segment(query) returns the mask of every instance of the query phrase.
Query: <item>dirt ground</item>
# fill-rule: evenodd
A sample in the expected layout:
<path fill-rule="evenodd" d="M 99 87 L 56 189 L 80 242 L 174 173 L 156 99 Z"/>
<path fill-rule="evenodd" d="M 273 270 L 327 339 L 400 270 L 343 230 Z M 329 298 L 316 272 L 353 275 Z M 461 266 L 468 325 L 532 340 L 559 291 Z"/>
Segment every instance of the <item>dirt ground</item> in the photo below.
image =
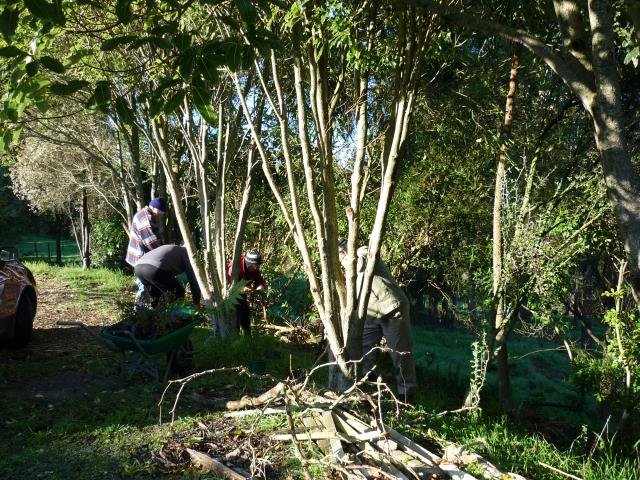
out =
<path fill-rule="evenodd" d="M 0 349 L 0 367 L 14 363 L 36 364 L 40 360 L 56 357 L 65 358 L 93 343 L 99 348 L 97 342 L 85 331 L 77 327 L 68 327 L 57 325 L 57 321 L 81 321 L 97 334 L 102 326 L 113 324 L 114 319 L 106 315 L 98 313 L 87 314 L 66 301 L 73 292 L 60 281 L 46 275 L 41 275 L 36 278 L 38 287 L 38 304 L 32 337 L 27 347 L 22 349 Z M 9 387 L 14 398 L 44 398 L 54 403 L 62 402 L 68 399 L 90 394 L 114 386 L 120 382 L 118 378 L 89 373 L 67 371 L 51 375 L 37 376 L 19 383 L 13 383 Z"/>
<path fill-rule="evenodd" d="M 32 338 L 28 346 L 23 349 L 0 351 L 0 362 L 8 358 L 16 360 L 36 359 L 44 357 L 67 355 L 77 351 L 93 340 L 88 333 L 76 327 L 66 327 L 57 325 L 57 321 L 81 321 L 97 333 L 101 327 L 112 324 L 114 319 L 99 313 L 93 313 L 89 315 L 70 304 L 66 300 L 73 295 L 72 291 L 60 281 L 46 275 L 40 275 L 36 278 L 38 289 L 38 303 L 37 312 L 34 322 L 34 328 Z"/>

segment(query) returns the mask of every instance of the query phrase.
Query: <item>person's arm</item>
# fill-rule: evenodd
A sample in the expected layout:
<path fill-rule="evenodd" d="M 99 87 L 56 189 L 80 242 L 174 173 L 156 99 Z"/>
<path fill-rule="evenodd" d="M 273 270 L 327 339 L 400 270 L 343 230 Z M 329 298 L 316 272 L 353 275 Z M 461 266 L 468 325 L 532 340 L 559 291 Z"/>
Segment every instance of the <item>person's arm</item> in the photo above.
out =
<path fill-rule="evenodd" d="M 256 290 L 259 290 L 266 289 L 266 282 L 263 277 L 260 271 L 256 269 L 255 273 L 255 277 L 254 281 L 256 285 Z"/>
<path fill-rule="evenodd" d="M 187 276 L 188 282 L 189 283 L 194 304 L 199 305 L 201 298 L 201 292 L 196 278 L 194 272 L 188 259 L 187 258 L 185 272 Z"/>

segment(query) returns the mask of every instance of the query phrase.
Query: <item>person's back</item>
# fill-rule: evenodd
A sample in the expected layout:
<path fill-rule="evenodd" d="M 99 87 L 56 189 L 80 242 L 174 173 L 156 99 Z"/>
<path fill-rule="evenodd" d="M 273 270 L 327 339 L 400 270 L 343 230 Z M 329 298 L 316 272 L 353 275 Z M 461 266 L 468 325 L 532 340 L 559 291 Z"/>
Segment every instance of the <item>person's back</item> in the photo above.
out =
<path fill-rule="evenodd" d="M 148 205 L 144 207 L 135 214 L 129 233 L 129 241 L 125 260 L 130 266 L 134 267 L 139 259 L 146 253 L 154 249 L 163 244 L 160 232 L 159 223 L 162 216 L 166 211 L 166 203 L 163 198 L 158 197 L 151 200 Z"/>
<path fill-rule="evenodd" d="M 392 275 L 388 267 L 382 260 L 378 258 L 375 264 L 371 290 L 367 313 L 368 317 L 379 317 L 399 308 L 403 304 L 409 305 L 408 299 Z M 357 249 L 357 283 L 358 295 L 360 295 L 361 288 L 363 283 L 368 251 L 368 247 L 364 246 Z"/>
<path fill-rule="evenodd" d="M 375 354 L 371 349 L 379 344 L 380 340 L 385 337 L 388 347 L 392 350 L 391 355 L 394 366 L 394 373 L 398 392 L 405 400 L 410 401 L 415 392 L 417 385 L 413 353 L 413 344 L 410 323 L 409 302 L 406 296 L 392 275 L 388 267 L 379 257 L 375 264 L 370 296 L 367 306 L 367 315 L 363 330 L 363 353 L 365 353 L 362 364 L 365 373 L 371 370 L 375 362 Z M 368 252 L 368 247 L 364 246 L 359 248 L 356 253 L 357 261 L 357 291 L 360 296 L 363 284 Z"/>
<path fill-rule="evenodd" d="M 170 244 L 160 246 L 148 252 L 140 258 L 137 264 L 145 264 L 152 265 L 160 269 L 170 271 L 176 275 L 185 272 L 189 269 L 191 269 L 187 251 L 185 247 L 177 245 Z"/>

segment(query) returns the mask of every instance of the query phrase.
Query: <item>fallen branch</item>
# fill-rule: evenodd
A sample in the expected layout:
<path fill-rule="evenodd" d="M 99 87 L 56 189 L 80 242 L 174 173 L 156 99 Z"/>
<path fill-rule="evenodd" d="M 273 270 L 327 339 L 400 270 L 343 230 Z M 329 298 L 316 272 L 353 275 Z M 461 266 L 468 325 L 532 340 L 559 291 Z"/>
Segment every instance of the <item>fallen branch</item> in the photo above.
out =
<path fill-rule="evenodd" d="M 193 450 L 189 448 L 185 448 L 190 457 L 193 465 L 200 469 L 213 474 L 220 475 L 232 480 L 246 480 L 252 477 L 248 475 L 242 474 L 220 462 L 207 454 Z"/>

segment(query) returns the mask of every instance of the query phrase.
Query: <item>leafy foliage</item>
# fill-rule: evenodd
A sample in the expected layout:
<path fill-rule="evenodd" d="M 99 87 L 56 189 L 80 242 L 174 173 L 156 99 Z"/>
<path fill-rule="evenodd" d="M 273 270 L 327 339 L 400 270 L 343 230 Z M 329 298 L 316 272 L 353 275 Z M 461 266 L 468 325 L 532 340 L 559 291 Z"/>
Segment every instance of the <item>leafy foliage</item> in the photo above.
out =
<path fill-rule="evenodd" d="M 124 268 L 124 257 L 128 242 L 128 237 L 119 220 L 114 218 L 99 218 L 93 222 L 91 231 L 92 261 L 93 265 L 97 267 L 120 269 Z"/>

